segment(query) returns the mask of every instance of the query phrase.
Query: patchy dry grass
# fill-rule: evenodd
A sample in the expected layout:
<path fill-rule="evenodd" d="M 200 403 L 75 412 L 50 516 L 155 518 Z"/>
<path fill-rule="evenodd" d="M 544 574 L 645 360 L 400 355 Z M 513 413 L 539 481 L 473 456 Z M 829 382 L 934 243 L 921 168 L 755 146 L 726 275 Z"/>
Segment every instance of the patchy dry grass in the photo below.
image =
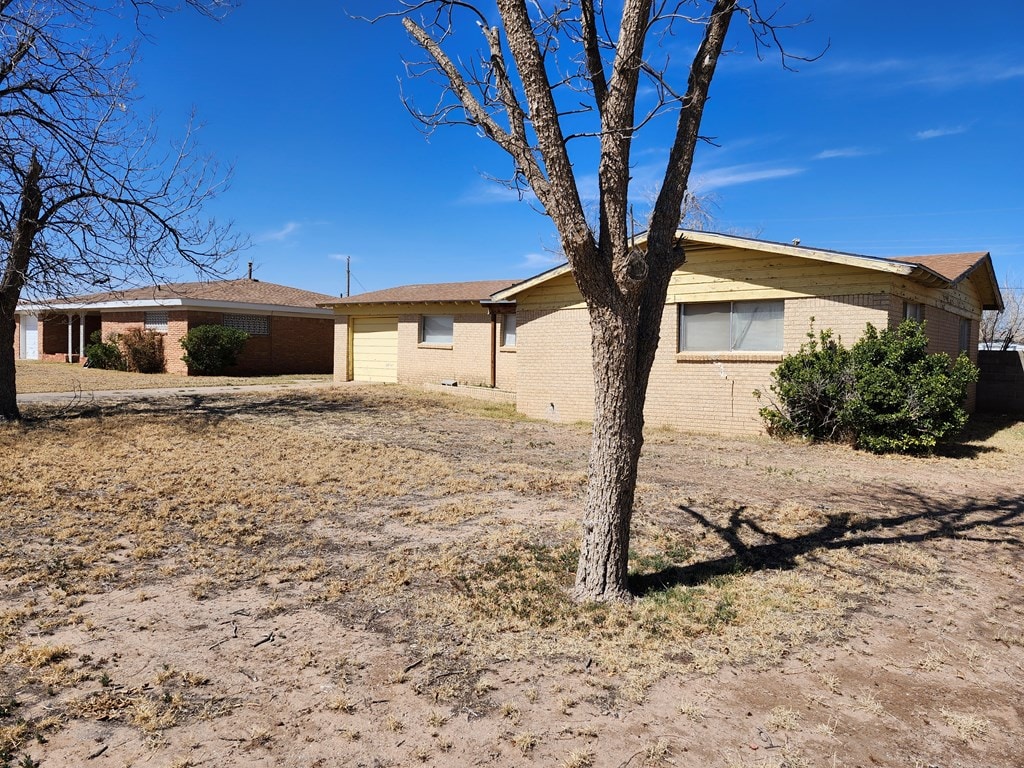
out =
<path fill-rule="evenodd" d="M 0 493 L 6 512 L 0 519 L 0 654 L 0 734 L 7 757 L 76 720 L 121 724 L 155 743 L 172 731 L 230 715 L 241 695 L 195 655 L 147 668 L 144 677 L 123 680 L 119 659 L 93 659 L 85 649 L 104 635 L 103 603 L 134 617 L 172 588 L 192 612 L 257 590 L 261 604 L 220 615 L 210 652 L 237 637 L 243 619 L 258 627 L 249 649 L 281 643 L 280 626 L 303 611 L 315 611 L 342 627 L 369 633 L 411 657 L 368 683 L 367 658 L 328 656 L 310 644 L 288 656 L 293 674 L 317 675 L 324 692 L 316 704 L 348 743 L 402 744 L 398 762 L 442 760 L 453 748 L 454 715 L 498 721 L 494 738 L 520 758 L 540 754 L 553 764 L 594 765 L 597 752 L 579 712 L 645 706 L 657 681 L 716 675 L 726 666 L 752 676 L 796 660 L 814 670 L 809 686 L 823 701 L 846 694 L 849 711 L 862 718 L 894 717 L 894 704 L 873 690 L 815 666 L 820 650 L 855 642 L 863 616 L 903 594 L 933 605 L 972 588 L 961 572 L 981 550 L 1010 579 L 1019 565 L 1021 501 L 1003 465 L 1024 455 L 1019 425 L 989 430 L 970 458 L 886 459 L 840 450 L 739 440 L 709 445 L 679 433 L 658 434 L 645 453 L 630 562 L 636 600 L 628 605 L 575 606 L 566 598 L 574 573 L 587 438 L 581 429 L 525 421 L 506 405 L 378 387 L 251 397 L 212 397 L 107 409 L 79 416 L 35 409 L 23 425 L 0 427 Z M 987 674 L 986 653 L 964 641 L 955 662 L 931 646 L 914 651 L 905 666 L 924 673 Z M 831 740 L 843 738 L 837 712 L 803 716 L 792 703 L 766 702 L 764 728 L 797 736 L 824 720 Z M 1020 650 L 1021 610 L 1010 598 L 995 606 L 978 641 Z M 671 719 L 705 728 L 720 705 L 689 693 L 666 704 Z M 512 696 L 494 673 L 495 664 L 562 670 L 556 682 L 530 677 Z M 282 749 L 287 739 L 259 721 L 231 742 L 242 752 Z M 981 741 L 991 723 L 943 709 L 941 716 L 963 744 Z M 668 761 L 671 743 L 655 733 L 640 752 L 648 765 Z M 395 692 L 410 689 L 430 707 L 413 715 Z M 246 687 L 262 680 L 245 662 L 231 671 Z M 572 738 L 552 738 L 550 717 L 566 721 Z M 138 618 L 135 631 L 160 633 L 160 622 Z M 182 615 L 174 620 L 203 632 L 210 626 Z"/>
<path fill-rule="evenodd" d="M 330 379 L 328 374 L 279 375 L 275 376 L 189 376 L 173 374 L 146 374 L 94 369 L 57 362 L 29 361 L 16 361 L 17 388 L 19 393 L 35 393 L 89 391 L 218 386 L 240 386 L 258 384 L 271 384 Z"/>

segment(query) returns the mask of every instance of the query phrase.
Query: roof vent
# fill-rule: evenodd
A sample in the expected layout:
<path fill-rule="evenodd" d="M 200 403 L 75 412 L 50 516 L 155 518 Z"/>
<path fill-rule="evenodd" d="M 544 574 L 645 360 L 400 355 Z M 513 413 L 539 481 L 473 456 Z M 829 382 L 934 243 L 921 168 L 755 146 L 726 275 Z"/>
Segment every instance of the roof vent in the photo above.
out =
<path fill-rule="evenodd" d="M 800 242 L 800 238 L 794 238 L 792 241 L 792 245 L 795 246 L 799 246 L 801 241 Z"/>

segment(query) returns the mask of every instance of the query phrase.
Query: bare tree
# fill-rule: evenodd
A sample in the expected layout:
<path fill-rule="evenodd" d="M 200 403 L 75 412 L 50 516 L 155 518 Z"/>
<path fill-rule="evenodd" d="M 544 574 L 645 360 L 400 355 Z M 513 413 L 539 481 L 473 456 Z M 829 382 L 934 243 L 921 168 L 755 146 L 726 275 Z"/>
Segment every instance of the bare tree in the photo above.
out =
<path fill-rule="evenodd" d="M 1006 351 L 1014 345 L 1024 345 L 1024 288 L 1020 284 L 1020 279 L 1008 275 L 1004 280 L 1005 286 L 1002 291 L 1004 307 L 1002 311 L 986 311 L 983 315 L 980 328 L 980 341 L 990 350 Z"/>
<path fill-rule="evenodd" d="M 15 309 L 24 291 L 36 297 L 64 297 L 98 285 L 109 287 L 159 281 L 186 262 L 200 271 L 216 271 L 219 261 L 239 245 L 229 231 L 202 217 L 201 208 L 224 184 L 212 162 L 197 154 L 191 131 L 171 150 L 159 150 L 154 125 L 136 118 L 130 72 L 136 47 L 102 35 L 103 23 L 126 8 L 137 22 L 175 8 L 147 0 L 102 3 L 85 0 L 0 0 L 0 319 L 0 420 L 18 419 L 14 351 Z M 188 5 L 213 17 L 229 7 L 223 0 L 188 0 Z"/>
<path fill-rule="evenodd" d="M 408 66 L 411 75 L 438 74 L 444 92 L 435 108 L 412 111 L 427 127 L 466 123 L 499 146 L 513 159 L 513 186 L 530 188 L 558 231 L 562 249 L 589 310 L 595 390 L 594 420 L 581 548 L 573 597 L 581 601 L 629 600 L 627 557 L 638 461 L 643 443 L 644 405 L 670 277 L 686 257 L 677 233 L 682 211 L 692 199 L 687 187 L 708 92 L 734 16 L 748 22 L 759 54 L 768 46 L 780 51 L 784 67 L 790 58 L 777 42 L 782 25 L 759 10 L 757 0 L 625 0 L 621 4 L 590 0 L 495 0 L 497 19 L 487 18 L 492 4 L 473 0 L 406 0 L 392 13 L 377 17 L 397 16 L 429 60 Z M 636 135 L 648 124 L 666 115 L 676 123 L 665 170 L 650 217 L 645 248 L 636 246 L 630 214 L 631 146 Z M 576 178 L 570 146 L 596 149 L 599 189 L 596 217 L 587 215 Z M 693 34 L 697 43 L 685 84 L 674 82 L 666 48 L 671 39 Z M 459 33 L 475 27 L 483 37 L 479 55 L 469 53 Z M 655 93 L 651 103 L 637 99 L 642 81 Z"/>

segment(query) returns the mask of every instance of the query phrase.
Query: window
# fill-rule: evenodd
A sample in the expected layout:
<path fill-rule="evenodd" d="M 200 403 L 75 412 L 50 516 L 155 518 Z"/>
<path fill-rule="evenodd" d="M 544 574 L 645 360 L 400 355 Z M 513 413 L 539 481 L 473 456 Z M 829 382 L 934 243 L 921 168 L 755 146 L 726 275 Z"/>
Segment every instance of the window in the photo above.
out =
<path fill-rule="evenodd" d="M 679 351 L 781 351 L 783 347 L 783 327 L 784 301 L 752 301 L 748 302 L 723 302 L 680 305 L 679 326 Z"/>
<path fill-rule="evenodd" d="M 252 336 L 266 336 L 270 335 L 270 320 L 269 316 L 260 315 L 238 314 L 224 314 L 222 322 L 223 326 L 240 330 L 245 332 Z"/>
<path fill-rule="evenodd" d="M 502 315 L 501 342 L 501 347 L 507 347 L 514 348 L 516 345 L 516 313 Z"/>
<path fill-rule="evenodd" d="M 914 320 L 918 322 L 922 322 L 924 318 L 923 306 L 919 303 L 913 302 L 904 302 L 903 320 Z"/>
<path fill-rule="evenodd" d="M 427 315 L 422 317 L 420 328 L 420 344 L 453 345 L 453 316 L 448 315 L 444 316 Z"/>
<path fill-rule="evenodd" d="M 960 318 L 959 323 L 959 335 L 958 352 L 969 352 L 971 345 L 971 320 L 968 318 Z"/>
<path fill-rule="evenodd" d="M 161 333 L 168 333 L 168 311 L 148 311 L 144 313 L 144 326 L 145 330 L 153 331 Z"/>

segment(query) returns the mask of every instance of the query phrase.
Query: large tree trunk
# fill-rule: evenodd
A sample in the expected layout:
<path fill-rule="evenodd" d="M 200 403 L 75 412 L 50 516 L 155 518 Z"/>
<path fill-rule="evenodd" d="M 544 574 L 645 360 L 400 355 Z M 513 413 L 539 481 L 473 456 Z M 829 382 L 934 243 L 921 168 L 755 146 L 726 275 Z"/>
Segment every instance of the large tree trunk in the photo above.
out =
<path fill-rule="evenodd" d="M 628 582 L 628 561 L 630 530 L 639 461 L 644 439 L 644 408 L 649 378 L 658 344 L 668 282 L 675 262 L 669 262 L 659 272 L 647 276 L 642 293 L 624 306 L 590 305 L 595 401 L 594 420 L 583 525 L 583 534 L 573 597 L 581 603 L 632 600 Z"/>
<path fill-rule="evenodd" d="M 14 350 L 15 320 L 13 312 L 0 311 L 0 420 L 12 421 L 20 418 L 16 396 L 16 374 Z"/>
<path fill-rule="evenodd" d="M 26 278 L 32 251 L 33 242 L 39 230 L 39 217 L 43 202 L 40 184 L 43 169 L 34 154 L 23 179 L 19 213 L 0 283 L 0 419 L 8 421 L 18 420 L 20 416 L 16 396 L 16 370 L 13 346 L 14 342 L 15 312 Z"/>

